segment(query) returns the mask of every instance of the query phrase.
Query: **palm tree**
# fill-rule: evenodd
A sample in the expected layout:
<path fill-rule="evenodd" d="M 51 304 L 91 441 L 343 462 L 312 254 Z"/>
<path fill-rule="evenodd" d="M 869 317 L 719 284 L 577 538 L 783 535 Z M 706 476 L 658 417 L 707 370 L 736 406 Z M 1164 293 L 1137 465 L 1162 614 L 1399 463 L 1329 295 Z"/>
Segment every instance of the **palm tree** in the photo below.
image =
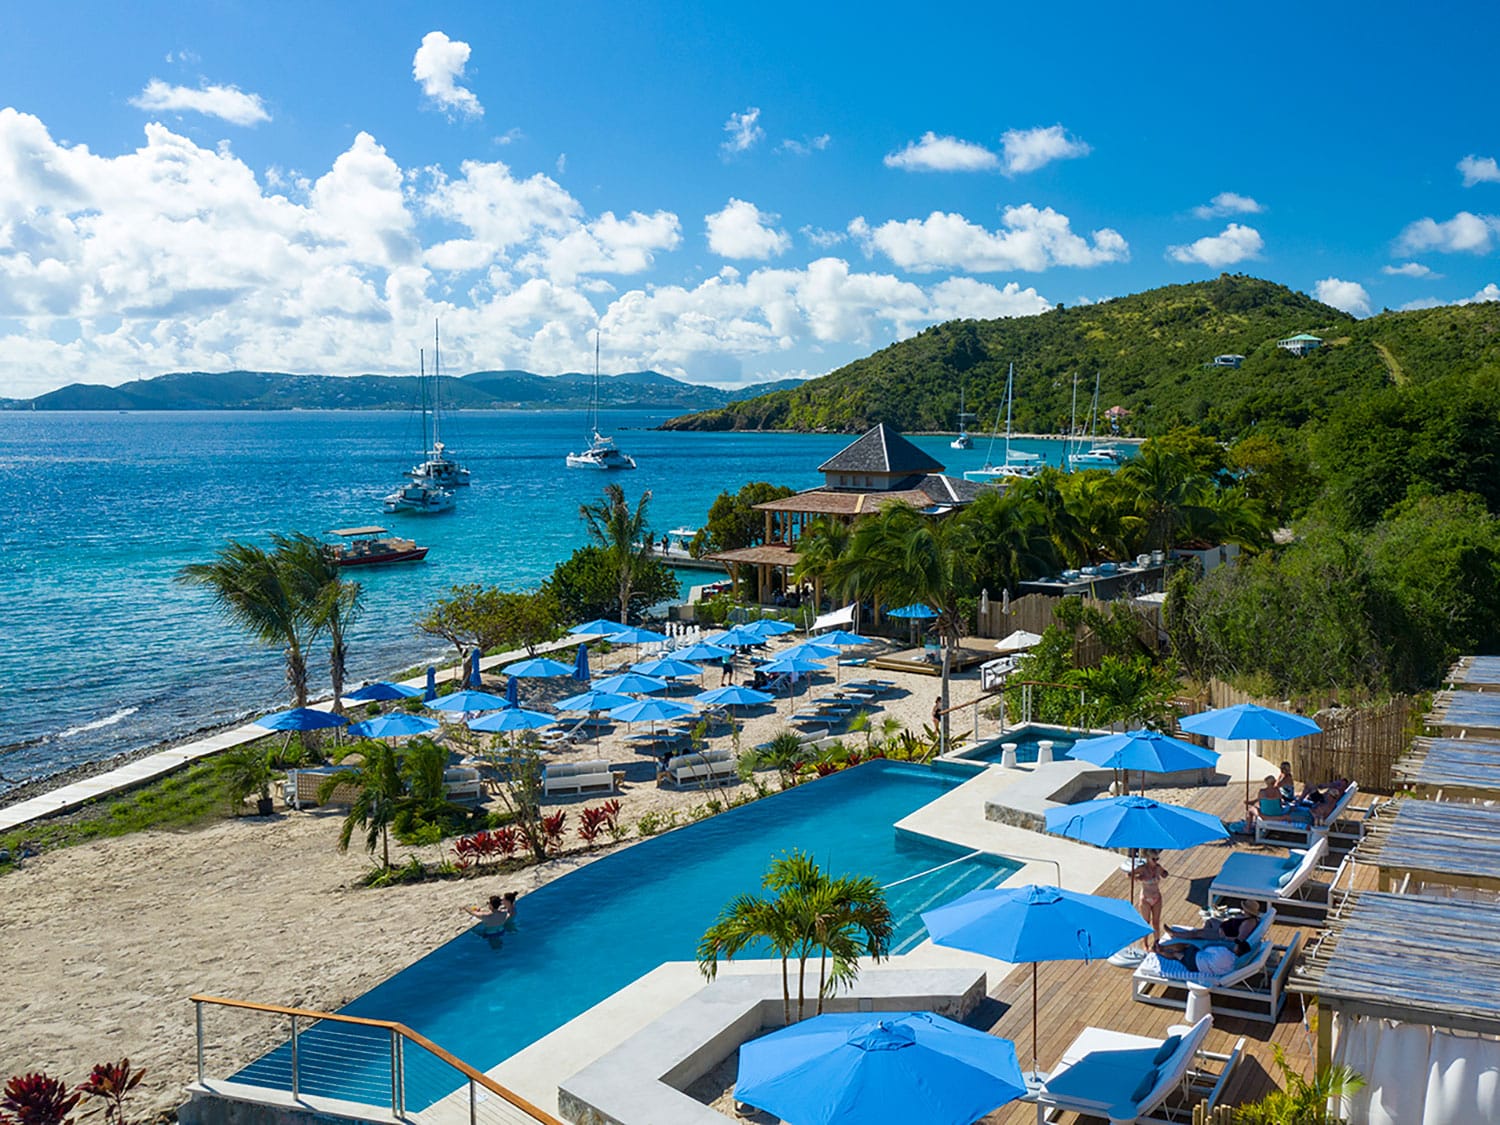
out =
<path fill-rule="evenodd" d="M 1069 560 L 1078 566 L 1103 558 L 1121 560 L 1131 555 L 1131 544 L 1142 540 L 1145 529 L 1143 518 L 1135 514 L 1135 492 L 1124 486 L 1114 472 L 1089 471 L 1070 474 L 1064 487 L 1067 506 L 1077 524 L 1083 547 L 1080 557 Z"/>
<path fill-rule="evenodd" d="M 187 565 L 179 572 L 178 581 L 208 588 L 220 612 L 248 632 L 259 644 L 284 646 L 287 681 L 297 708 L 307 705 L 308 691 L 305 648 L 317 631 L 304 586 L 295 580 L 278 554 L 245 542 L 230 540 L 218 553 L 213 562 Z"/>
<path fill-rule="evenodd" d="M 649 554 L 651 537 L 648 528 L 646 511 L 652 495 L 649 489 L 643 492 L 634 510 L 628 506 L 622 485 L 610 483 L 604 487 L 602 500 L 580 505 L 580 515 L 586 524 L 591 538 L 608 552 L 617 574 L 621 624 L 628 624 L 629 605 L 637 568 Z"/>
<path fill-rule="evenodd" d="M 733 899 L 701 939 L 697 950 L 700 970 L 708 981 L 715 978 L 720 958 L 731 959 L 749 948 L 767 944 L 782 961 L 784 1022 L 791 1023 L 789 966 L 792 955 L 799 961 L 798 1019 L 805 1009 L 806 965 L 813 952 L 819 953 L 818 1011 L 827 995 L 857 978 L 861 956 L 879 960 L 887 955 L 894 925 L 881 888 L 871 879 L 864 877 L 829 877 L 804 853 L 794 852 L 774 860 L 762 880 L 762 887 L 775 897 L 744 894 Z"/>
<path fill-rule="evenodd" d="M 1012 589 L 1020 582 L 1056 571 L 1063 557 L 1051 526 L 1047 509 L 1039 498 L 1017 485 L 1003 492 L 987 489 L 961 515 L 969 525 L 973 544 L 973 569 L 988 584 Z"/>
<path fill-rule="evenodd" d="M 330 644 L 329 666 L 334 711 L 341 711 L 347 656 L 347 632 L 363 610 L 362 587 L 359 583 L 346 580 L 321 543 L 311 536 L 296 532 L 291 536 L 273 535 L 277 559 L 284 567 L 308 607 L 308 616 L 314 637 L 324 632 L 328 633 Z"/>
<path fill-rule="evenodd" d="M 854 526 L 846 552 L 830 569 L 830 581 L 847 596 L 877 598 L 889 605 L 922 602 L 937 612 L 934 626 L 942 642 L 941 735 L 942 749 L 947 747 L 951 655 L 961 636 L 964 621 L 959 599 L 973 589 L 970 565 L 973 552 L 972 521 L 960 518 L 931 518 L 904 504 L 892 504 Z"/>
<path fill-rule="evenodd" d="M 1207 517 L 1214 490 L 1212 478 L 1197 471 L 1189 460 L 1180 454 L 1162 450 L 1147 443 L 1138 456 L 1127 461 L 1116 473 L 1122 486 L 1132 490 L 1135 497 L 1135 512 L 1144 520 L 1144 543 L 1154 549 L 1169 550 L 1184 527 Z"/>
<path fill-rule="evenodd" d="M 830 576 L 837 562 L 847 550 L 852 533 L 850 527 L 841 520 L 819 517 L 809 524 L 795 546 L 799 559 L 792 572 L 792 576 L 797 582 L 812 581 L 817 592 L 826 589 L 837 592 L 830 582 Z"/>
<path fill-rule="evenodd" d="M 365 829 L 366 850 L 373 855 L 379 843 L 382 867 L 389 868 L 389 832 L 407 792 L 394 749 L 386 742 L 367 740 L 345 748 L 334 759 L 342 765 L 351 755 L 358 755 L 361 760 L 357 766 L 331 774 L 319 788 L 319 801 L 326 801 L 336 789 L 346 785 L 358 788 L 341 828 L 338 844 L 339 851 L 347 851 L 356 827 Z"/>

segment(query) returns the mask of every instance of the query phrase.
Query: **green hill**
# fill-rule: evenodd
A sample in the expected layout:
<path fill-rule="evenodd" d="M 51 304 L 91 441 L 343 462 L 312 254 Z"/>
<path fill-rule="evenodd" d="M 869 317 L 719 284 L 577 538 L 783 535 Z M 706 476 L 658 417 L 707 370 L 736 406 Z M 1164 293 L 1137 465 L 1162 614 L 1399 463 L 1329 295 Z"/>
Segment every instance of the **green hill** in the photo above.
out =
<path fill-rule="evenodd" d="M 1281 285 L 1240 275 L 1223 275 L 1213 281 L 1165 287 L 1092 305 L 1056 309 L 1035 317 L 947 322 L 794 388 L 671 420 L 665 429 L 821 429 L 856 432 L 880 421 L 906 431 L 954 430 L 961 386 L 986 431 L 1002 409 L 1007 366 L 1016 364 L 1014 425 L 1017 431 L 1062 432 L 1070 422 L 1074 374 L 1078 376 L 1079 422 L 1084 423 L 1096 371 L 1101 376 L 1101 410 L 1117 404 L 1132 411 L 1126 429 L 1140 435 L 1164 432 L 1176 424 L 1194 423 L 1221 437 L 1232 437 L 1261 422 L 1297 426 L 1323 416 L 1332 404 L 1404 380 L 1419 381 L 1449 373 L 1500 370 L 1500 303 L 1390 313 L 1360 320 Z M 1277 340 L 1301 332 L 1324 337 L 1325 345 L 1302 360 L 1275 346 Z M 1246 356 L 1240 368 L 1204 366 L 1222 353 Z"/>

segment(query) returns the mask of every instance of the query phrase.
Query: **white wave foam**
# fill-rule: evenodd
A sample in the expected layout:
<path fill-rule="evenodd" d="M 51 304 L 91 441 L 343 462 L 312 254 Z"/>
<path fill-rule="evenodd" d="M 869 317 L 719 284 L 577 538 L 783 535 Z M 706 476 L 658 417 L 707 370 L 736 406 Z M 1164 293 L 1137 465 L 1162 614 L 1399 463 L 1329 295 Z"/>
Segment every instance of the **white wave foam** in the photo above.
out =
<path fill-rule="evenodd" d="M 115 725 L 139 711 L 140 707 L 132 706 L 118 711 L 106 717 L 87 723 L 65 729 L 56 735 L 56 739 L 63 739 Z"/>

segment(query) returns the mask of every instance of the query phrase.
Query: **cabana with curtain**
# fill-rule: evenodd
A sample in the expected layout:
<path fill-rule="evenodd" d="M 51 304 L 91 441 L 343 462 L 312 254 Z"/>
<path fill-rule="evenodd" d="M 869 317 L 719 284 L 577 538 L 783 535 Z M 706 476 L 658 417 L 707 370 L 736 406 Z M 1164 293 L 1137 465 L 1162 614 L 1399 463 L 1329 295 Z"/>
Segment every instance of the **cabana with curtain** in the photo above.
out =
<path fill-rule="evenodd" d="M 1350 1120 L 1377 1125 L 1433 1125 L 1500 1120 L 1500 991 L 1492 983 L 1500 978 L 1500 905 L 1369 891 L 1351 895 L 1289 983 L 1290 990 L 1316 999 L 1319 1008 L 1317 1064 L 1345 1063 L 1366 1079 L 1367 1085 L 1344 1105 L 1343 1112 Z"/>

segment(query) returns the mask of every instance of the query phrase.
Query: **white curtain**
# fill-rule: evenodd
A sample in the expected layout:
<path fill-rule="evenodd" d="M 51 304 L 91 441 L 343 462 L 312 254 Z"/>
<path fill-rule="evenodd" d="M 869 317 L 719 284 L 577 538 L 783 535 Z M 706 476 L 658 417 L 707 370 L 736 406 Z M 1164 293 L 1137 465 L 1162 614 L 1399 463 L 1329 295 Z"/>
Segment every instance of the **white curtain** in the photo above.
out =
<path fill-rule="evenodd" d="M 1345 1063 L 1366 1079 L 1367 1084 L 1343 1110 L 1351 1122 L 1372 1125 L 1444 1125 L 1500 1121 L 1500 1040 L 1378 1019 L 1337 1015 L 1335 1021 L 1334 1061 Z"/>

